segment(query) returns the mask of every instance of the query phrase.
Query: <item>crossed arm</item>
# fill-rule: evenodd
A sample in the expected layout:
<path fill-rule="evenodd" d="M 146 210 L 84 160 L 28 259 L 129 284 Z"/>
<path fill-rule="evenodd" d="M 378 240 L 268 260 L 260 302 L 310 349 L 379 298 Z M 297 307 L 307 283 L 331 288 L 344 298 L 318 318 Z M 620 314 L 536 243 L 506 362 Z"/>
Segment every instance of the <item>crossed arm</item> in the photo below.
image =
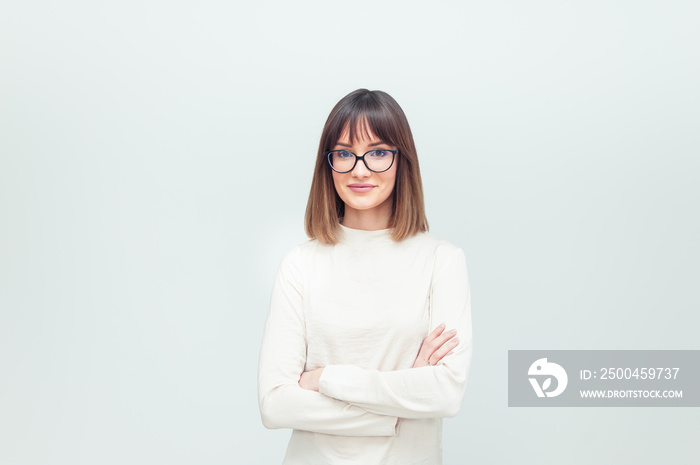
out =
<path fill-rule="evenodd" d="M 303 372 L 306 359 L 305 323 L 302 308 L 301 278 L 294 250 L 283 260 L 274 284 L 271 304 L 260 354 L 259 377 L 259 401 L 263 424 L 269 428 L 291 428 L 330 434 L 353 436 L 393 436 L 398 418 L 448 417 L 456 415 L 462 400 L 470 363 L 472 346 L 468 280 L 462 250 L 455 249 L 440 270 L 436 270 L 431 295 L 433 320 L 441 322 L 424 341 L 412 367 L 408 369 L 384 372 L 347 365 L 332 365 L 307 372 Z"/>
<path fill-rule="evenodd" d="M 412 368 L 417 368 L 425 366 L 434 366 L 446 356 L 453 353 L 452 349 L 458 345 L 459 340 L 456 336 L 456 329 L 445 331 L 446 327 L 445 323 L 441 323 L 423 342 L 416 358 L 413 364 Z M 319 381 L 325 367 L 321 367 L 313 370 L 302 373 L 298 384 L 304 389 L 319 392 Z"/>

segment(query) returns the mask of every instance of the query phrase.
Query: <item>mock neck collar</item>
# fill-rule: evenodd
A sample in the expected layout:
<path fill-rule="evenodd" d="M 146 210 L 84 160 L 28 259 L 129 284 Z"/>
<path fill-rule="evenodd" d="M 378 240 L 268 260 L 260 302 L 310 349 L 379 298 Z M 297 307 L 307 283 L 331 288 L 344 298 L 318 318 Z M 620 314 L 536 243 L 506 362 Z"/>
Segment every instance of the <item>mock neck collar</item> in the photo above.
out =
<path fill-rule="evenodd" d="M 340 223 L 338 223 L 342 232 L 342 236 L 341 240 L 347 242 L 376 240 L 391 239 L 391 229 L 369 230 L 363 230 L 350 228 Z"/>

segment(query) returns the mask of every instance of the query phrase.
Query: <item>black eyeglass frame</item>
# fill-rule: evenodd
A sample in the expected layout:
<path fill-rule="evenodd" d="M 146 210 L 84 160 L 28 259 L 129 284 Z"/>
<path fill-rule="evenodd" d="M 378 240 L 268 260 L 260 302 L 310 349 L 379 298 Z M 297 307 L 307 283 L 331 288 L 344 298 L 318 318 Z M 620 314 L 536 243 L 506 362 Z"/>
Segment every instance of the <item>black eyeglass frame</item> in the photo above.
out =
<path fill-rule="evenodd" d="M 356 155 L 355 153 L 348 150 L 342 150 L 326 151 L 325 153 L 329 164 L 332 170 L 339 173 L 346 173 L 350 172 L 354 169 L 357 164 L 358 160 L 362 160 L 368 170 L 372 172 L 379 173 L 387 171 L 392 167 L 395 161 L 395 158 L 399 151 L 399 150 L 378 149 L 374 149 L 367 152 L 361 156 Z M 371 169 L 368 165 L 364 158 L 367 154 L 378 151 L 387 151 L 392 153 L 392 160 L 390 164 L 386 169 L 378 171 Z M 331 155 L 335 152 L 349 152 L 355 157 L 355 161 L 353 165 L 349 170 L 343 171 L 339 171 L 338 169 L 334 168 L 331 159 Z"/>

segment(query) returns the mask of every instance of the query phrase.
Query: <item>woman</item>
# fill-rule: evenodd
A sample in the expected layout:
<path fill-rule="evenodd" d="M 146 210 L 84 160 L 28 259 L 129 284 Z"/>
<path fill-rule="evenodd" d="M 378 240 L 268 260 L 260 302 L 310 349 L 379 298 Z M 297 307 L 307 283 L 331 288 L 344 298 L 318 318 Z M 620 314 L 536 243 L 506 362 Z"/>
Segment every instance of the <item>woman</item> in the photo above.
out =
<path fill-rule="evenodd" d="M 323 129 L 306 214 L 306 231 L 311 239 L 291 250 L 282 261 L 276 276 L 259 359 L 259 401 L 263 424 L 268 428 L 293 428 L 284 464 L 442 464 L 441 442 L 442 418 L 456 415 L 463 399 L 472 353 L 470 298 L 465 260 L 462 249 L 428 235 L 420 174 L 414 141 L 405 115 L 394 99 L 384 92 L 361 89 L 347 95 L 334 107 Z"/>

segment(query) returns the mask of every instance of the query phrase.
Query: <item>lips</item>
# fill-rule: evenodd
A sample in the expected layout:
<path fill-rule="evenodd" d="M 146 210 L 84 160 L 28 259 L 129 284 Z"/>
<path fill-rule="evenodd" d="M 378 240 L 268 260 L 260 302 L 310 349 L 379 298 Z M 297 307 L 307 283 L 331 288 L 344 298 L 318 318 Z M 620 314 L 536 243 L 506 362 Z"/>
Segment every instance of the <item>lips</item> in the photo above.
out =
<path fill-rule="evenodd" d="M 352 184 L 348 185 L 348 187 L 351 191 L 359 193 L 363 193 L 368 192 L 374 188 L 375 186 L 371 184 L 366 184 L 354 183 L 356 184 Z"/>

